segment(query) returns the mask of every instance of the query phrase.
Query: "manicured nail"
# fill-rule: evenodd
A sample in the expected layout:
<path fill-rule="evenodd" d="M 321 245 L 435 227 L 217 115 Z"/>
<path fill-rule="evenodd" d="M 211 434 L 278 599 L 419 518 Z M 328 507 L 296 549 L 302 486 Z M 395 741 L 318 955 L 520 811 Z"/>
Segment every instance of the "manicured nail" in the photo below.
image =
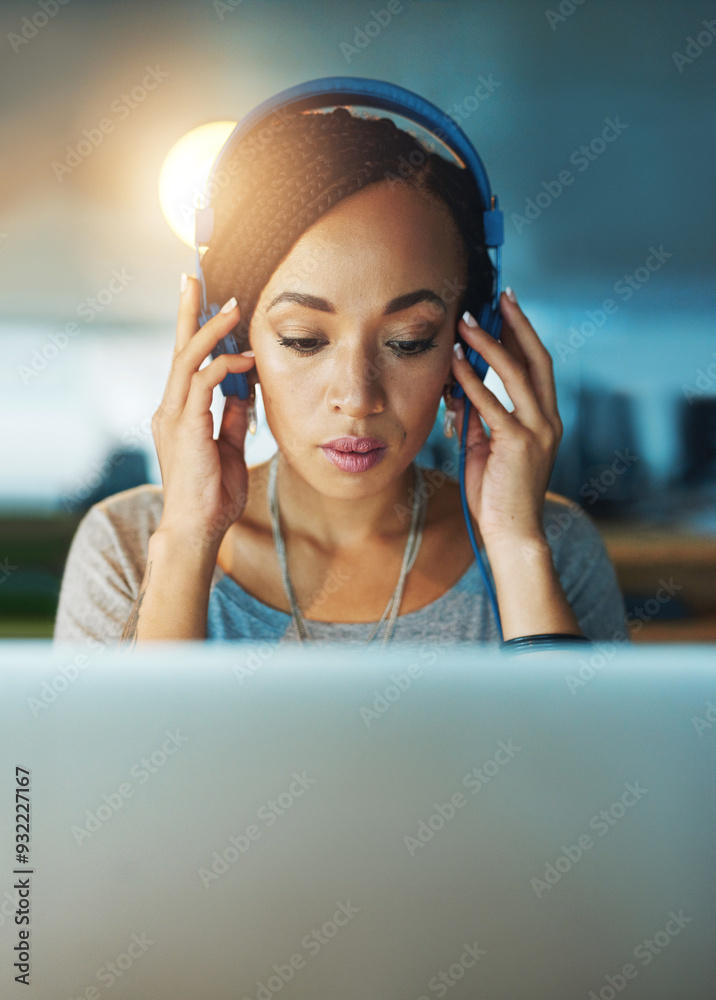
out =
<path fill-rule="evenodd" d="M 231 312 L 233 308 L 237 305 L 237 301 L 235 297 L 233 297 L 225 303 L 222 307 L 220 311 L 223 313 L 227 313 Z"/>
<path fill-rule="evenodd" d="M 455 356 L 460 360 L 465 360 L 465 355 L 461 345 L 458 340 L 456 341 L 453 348 Z"/>
<path fill-rule="evenodd" d="M 514 292 L 510 286 L 506 286 L 504 290 L 506 295 L 511 302 L 515 303 L 517 302 L 516 297 Z"/>
<path fill-rule="evenodd" d="M 471 327 L 477 327 L 478 323 L 469 311 L 464 311 L 462 318 L 467 325 Z"/>
<path fill-rule="evenodd" d="M 187 286 L 188 282 L 188 277 L 186 273 L 182 272 L 180 280 L 180 293 L 184 292 Z"/>
<path fill-rule="evenodd" d="M 247 351 L 240 352 L 242 356 L 250 357 L 254 357 L 254 352 L 251 350 L 245 350 Z"/>

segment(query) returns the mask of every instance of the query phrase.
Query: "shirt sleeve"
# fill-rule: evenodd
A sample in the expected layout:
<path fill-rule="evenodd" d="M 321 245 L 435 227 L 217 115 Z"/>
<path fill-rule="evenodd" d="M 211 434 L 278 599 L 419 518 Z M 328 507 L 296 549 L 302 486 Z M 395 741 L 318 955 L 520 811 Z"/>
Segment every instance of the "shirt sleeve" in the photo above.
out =
<path fill-rule="evenodd" d="M 71 543 L 63 574 L 53 636 L 55 647 L 63 642 L 98 642 L 104 645 L 118 645 L 136 599 L 141 581 L 136 579 L 141 567 L 134 566 L 121 545 L 114 524 L 100 505 L 95 505 L 89 509 L 80 522 Z"/>
<path fill-rule="evenodd" d="M 592 641 L 629 641 L 629 630 L 626 622 L 624 600 L 617 581 L 615 571 L 599 532 L 591 519 L 580 505 L 561 499 L 549 504 L 545 516 L 546 537 L 552 546 L 554 562 L 567 600 L 573 610 L 584 635 Z"/>

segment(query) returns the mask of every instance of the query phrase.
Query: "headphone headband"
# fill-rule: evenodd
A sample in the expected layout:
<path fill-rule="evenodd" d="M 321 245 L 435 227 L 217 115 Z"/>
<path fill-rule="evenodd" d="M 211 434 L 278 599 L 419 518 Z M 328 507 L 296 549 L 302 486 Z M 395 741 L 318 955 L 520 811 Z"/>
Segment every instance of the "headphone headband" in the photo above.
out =
<path fill-rule="evenodd" d="M 246 115 L 234 128 L 215 159 L 203 192 L 203 205 L 195 210 L 195 235 L 196 273 L 200 283 L 201 301 L 200 321 L 202 325 L 219 312 L 219 303 L 208 303 L 205 281 L 201 263 L 200 248 L 209 246 L 214 226 L 214 214 L 208 194 L 218 170 L 240 140 L 252 130 L 281 110 L 310 111 L 325 107 L 352 104 L 391 111 L 423 127 L 440 139 L 472 174 L 477 185 L 483 206 L 483 218 L 486 247 L 495 251 L 496 288 L 493 300 L 484 304 L 476 318 L 483 329 L 496 339 L 500 336 L 501 318 L 498 305 L 501 268 L 501 246 L 504 240 L 504 222 L 497 198 L 491 191 L 489 179 L 482 160 L 467 136 L 453 119 L 439 108 L 416 93 L 389 82 L 359 77 L 324 77 L 304 82 L 284 90 L 262 102 Z M 244 400 L 249 392 L 246 376 L 229 372 L 220 384 L 224 395 L 235 394 Z M 465 344 L 467 360 L 483 380 L 488 367 L 483 358 L 471 347 Z M 239 353 L 235 338 L 230 334 L 223 338 L 212 352 L 212 357 L 217 357 L 222 353 Z M 461 386 L 456 385 L 452 394 L 458 398 L 464 394 Z"/>
<path fill-rule="evenodd" d="M 293 86 L 264 101 L 247 114 L 237 125 L 229 136 L 213 164 L 204 189 L 203 207 L 196 209 L 195 245 L 208 246 L 213 230 L 213 212 L 209 206 L 207 193 L 222 162 L 245 135 L 278 110 L 290 109 L 298 112 L 352 103 L 391 111 L 406 117 L 427 129 L 439 138 L 456 153 L 475 178 L 484 208 L 483 219 L 487 247 L 496 248 L 502 245 L 504 238 L 503 214 L 497 207 L 497 195 L 493 197 L 488 176 L 482 160 L 473 145 L 457 123 L 437 106 L 411 91 L 386 81 L 355 77 L 324 77 Z"/>

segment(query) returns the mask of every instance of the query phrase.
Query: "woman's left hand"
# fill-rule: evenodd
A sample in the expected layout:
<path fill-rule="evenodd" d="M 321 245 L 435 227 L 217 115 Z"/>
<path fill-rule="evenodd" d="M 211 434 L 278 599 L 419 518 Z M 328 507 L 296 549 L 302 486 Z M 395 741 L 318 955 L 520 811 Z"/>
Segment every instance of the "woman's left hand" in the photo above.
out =
<path fill-rule="evenodd" d="M 453 355 L 452 370 L 471 403 L 465 455 L 465 489 L 469 507 L 486 545 L 544 539 L 543 512 L 546 492 L 563 429 L 558 411 L 552 359 L 520 307 L 504 291 L 499 299 L 503 320 L 499 343 L 478 326 L 471 327 L 461 318 L 458 324 L 459 332 L 468 345 L 475 348 L 501 379 L 514 406 L 511 413 L 483 383 L 466 360 Z M 465 399 L 457 399 L 453 401 L 456 412 L 456 429 L 461 443 Z M 483 419 L 491 433 L 486 434 L 479 417 Z"/>

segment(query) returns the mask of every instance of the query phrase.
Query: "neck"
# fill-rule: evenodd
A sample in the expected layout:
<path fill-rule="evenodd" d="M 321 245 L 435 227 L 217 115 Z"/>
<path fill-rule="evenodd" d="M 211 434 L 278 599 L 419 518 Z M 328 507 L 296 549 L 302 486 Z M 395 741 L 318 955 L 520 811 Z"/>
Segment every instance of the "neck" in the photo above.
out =
<path fill-rule="evenodd" d="M 314 488 L 287 462 L 283 454 L 279 453 L 276 486 L 280 514 L 281 528 L 284 538 L 290 533 L 300 534 L 322 550 L 330 553 L 342 551 L 363 551 L 378 542 L 389 543 L 406 537 L 409 530 L 414 495 L 415 477 L 414 464 L 410 463 L 405 470 L 381 491 L 373 496 L 346 498 L 327 496 Z"/>

